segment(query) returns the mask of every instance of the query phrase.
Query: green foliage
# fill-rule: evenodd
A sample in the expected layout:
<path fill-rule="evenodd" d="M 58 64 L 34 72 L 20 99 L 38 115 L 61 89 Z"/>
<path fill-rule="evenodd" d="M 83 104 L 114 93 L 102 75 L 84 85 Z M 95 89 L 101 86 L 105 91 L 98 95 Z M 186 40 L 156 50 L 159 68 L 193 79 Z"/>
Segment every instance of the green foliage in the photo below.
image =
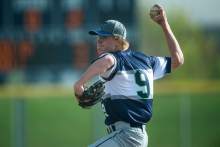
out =
<path fill-rule="evenodd" d="M 212 38 L 208 38 L 205 34 L 202 27 L 198 23 L 193 23 L 189 17 L 185 14 L 180 11 L 172 10 L 172 14 L 168 12 L 167 16 L 172 29 L 183 51 L 185 60 L 184 65 L 175 72 L 175 77 L 186 79 L 202 79 L 200 78 L 209 79 L 218 78 L 220 71 L 219 65 L 220 61 L 218 58 L 217 49 L 217 40 Z M 148 54 L 162 56 L 169 54 L 163 33 L 161 28 L 148 17 L 144 16 L 140 16 L 140 25 L 141 45 L 141 50 Z"/>

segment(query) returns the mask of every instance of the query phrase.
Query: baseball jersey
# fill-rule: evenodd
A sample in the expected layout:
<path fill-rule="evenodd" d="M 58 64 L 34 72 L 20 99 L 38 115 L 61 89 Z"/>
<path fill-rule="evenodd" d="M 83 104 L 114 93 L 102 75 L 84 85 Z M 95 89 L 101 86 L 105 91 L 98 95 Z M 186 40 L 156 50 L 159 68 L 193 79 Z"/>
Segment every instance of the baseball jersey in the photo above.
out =
<path fill-rule="evenodd" d="M 106 53 L 114 57 L 115 63 L 109 70 L 100 76 L 107 81 L 105 84 L 105 96 L 104 96 L 101 104 L 106 117 L 105 122 L 106 126 L 112 124 L 118 121 L 123 121 L 127 122 L 131 124 L 146 124 L 150 119 L 152 115 L 153 91 L 153 81 L 157 79 L 161 78 L 166 74 L 171 72 L 171 57 L 166 57 L 148 56 L 140 52 L 129 49 L 128 50 L 109 53 Z"/>

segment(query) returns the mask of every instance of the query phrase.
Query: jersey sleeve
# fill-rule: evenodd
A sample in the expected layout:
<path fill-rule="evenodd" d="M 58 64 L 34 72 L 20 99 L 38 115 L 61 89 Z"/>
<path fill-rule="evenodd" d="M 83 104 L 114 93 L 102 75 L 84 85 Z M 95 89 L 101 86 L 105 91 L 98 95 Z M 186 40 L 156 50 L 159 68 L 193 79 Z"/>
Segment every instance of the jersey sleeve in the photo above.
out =
<path fill-rule="evenodd" d="M 109 80 L 113 78 L 111 77 L 113 77 L 116 70 L 117 62 L 117 61 L 114 55 L 110 53 L 105 53 L 103 56 L 102 54 L 100 58 L 104 57 L 104 56 L 108 55 L 112 56 L 114 60 L 114 64 L 104 73 L 99 76 L 106 81 L 110 81 Z"/>
<path fill-rule="evenodd" d="M 152 65 L 153 70 L 153 74 L 154 80 L 155 80 L 159 79 L 163 77 L 167 74 L 171 72 L 171 57 L 151 57 L 153 58 L 152 62 L 153 60 L 153 67 Z"/>

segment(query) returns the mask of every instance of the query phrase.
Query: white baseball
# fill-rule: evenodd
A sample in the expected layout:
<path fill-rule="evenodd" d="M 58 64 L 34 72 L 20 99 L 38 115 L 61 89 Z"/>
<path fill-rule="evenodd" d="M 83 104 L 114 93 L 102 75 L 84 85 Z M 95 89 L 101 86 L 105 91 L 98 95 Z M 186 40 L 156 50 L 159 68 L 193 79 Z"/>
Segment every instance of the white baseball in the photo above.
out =
<path fill-rule="evenodd" d="M 158 7 L 154 5 L 150 10 L 150 13 L 151 17 L 155 17 L 155 16 L 159 15 L 160 11 L 159 13 L 159 7 Z"/>

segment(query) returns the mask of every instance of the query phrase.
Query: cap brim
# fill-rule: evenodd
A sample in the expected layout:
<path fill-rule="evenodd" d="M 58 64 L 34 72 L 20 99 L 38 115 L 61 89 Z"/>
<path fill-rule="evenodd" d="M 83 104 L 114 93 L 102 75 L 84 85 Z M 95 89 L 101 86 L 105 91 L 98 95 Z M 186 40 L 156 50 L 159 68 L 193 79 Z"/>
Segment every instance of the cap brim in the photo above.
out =
<path fill-rule="evenodd" d="M 99 30 L 91 30 L 93 31 L 89 31 L 90 36 L 91 35 L 104 36 L 112 36 L 112 34 L 111 33 Z"/>

